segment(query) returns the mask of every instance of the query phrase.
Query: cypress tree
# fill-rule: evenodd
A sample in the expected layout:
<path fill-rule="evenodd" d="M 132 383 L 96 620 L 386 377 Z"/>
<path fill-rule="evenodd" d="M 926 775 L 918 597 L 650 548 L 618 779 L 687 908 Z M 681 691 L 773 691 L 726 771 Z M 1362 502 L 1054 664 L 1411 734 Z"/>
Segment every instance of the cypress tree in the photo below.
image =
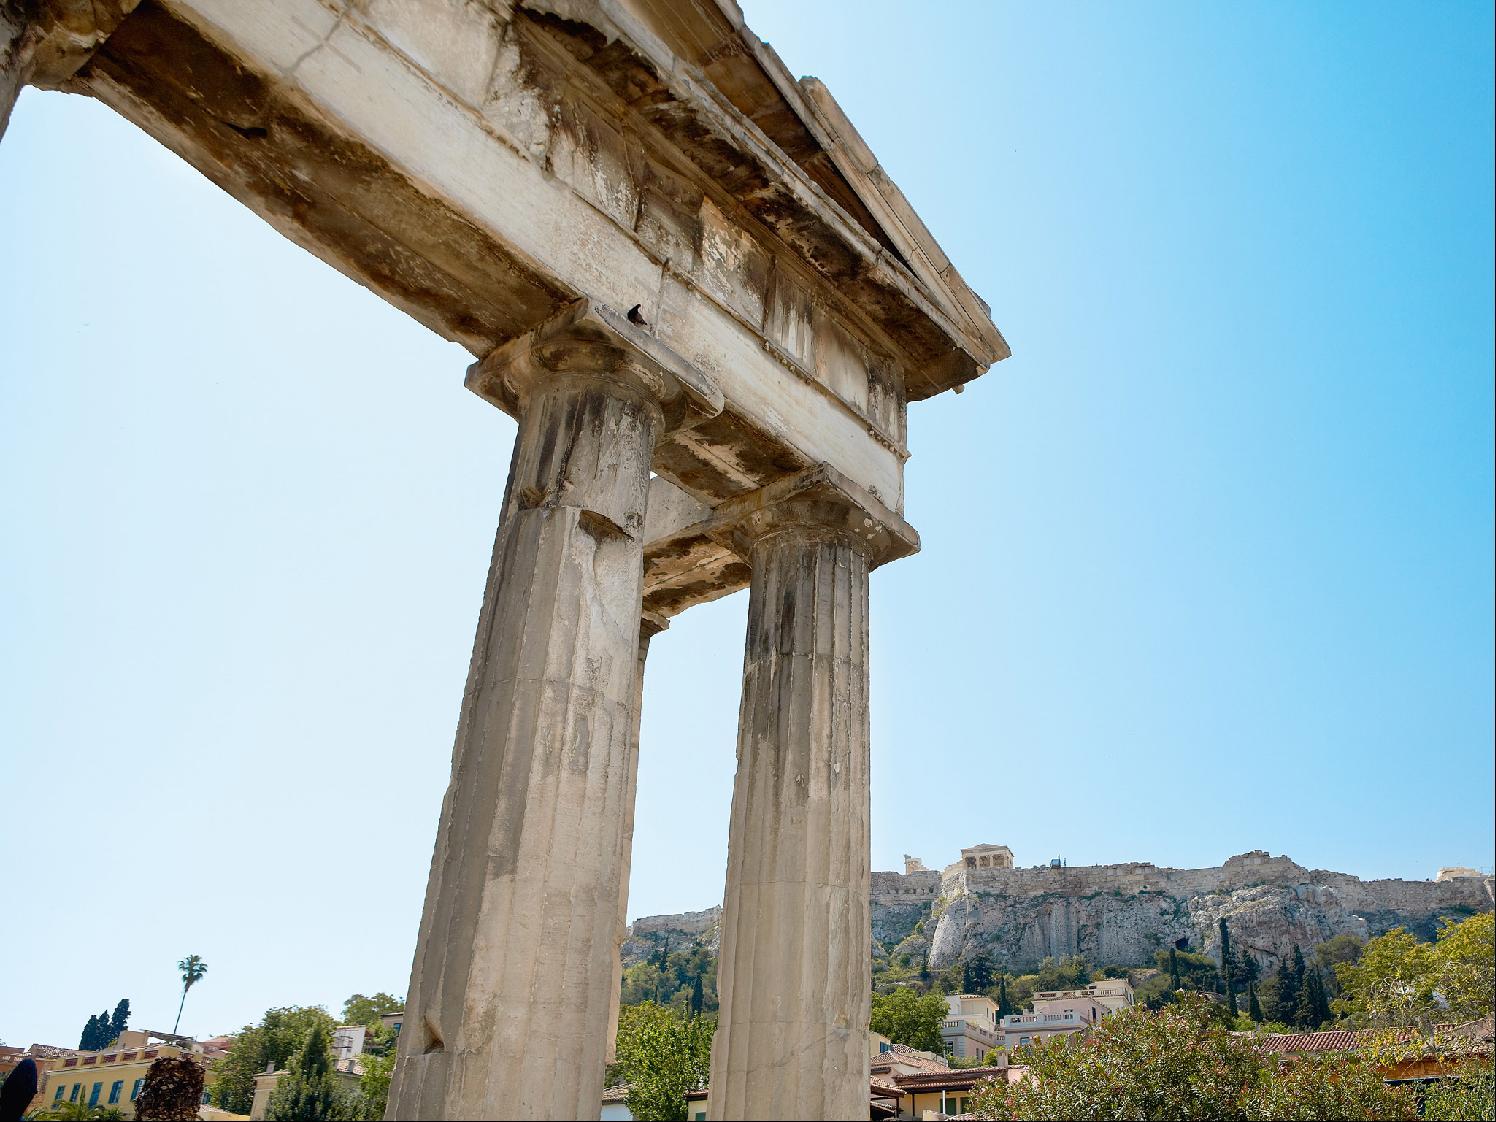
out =
<path fill-rule="evenodd" d="M 319 1022 L 313 1026 L 299 1054 L 292 1059 L 287 1075 L 283 1077 L 272 1094 L 267 1113 L 267 1119 L 291 1120 L 295 1122 L 324 1122 L 342 1117 L 347 1111 L 347 1106 L 338 1090 L 331 1068 L 330 1044 L 325 1030 Z"/>
<path fill-rule="evenodd" d="M 1008 995 L 1006 983 L 1006 973 L 1000 977 L 998 984 L 998 996 L 997 1001 L 999 1018 L 1009 1015 L 1013 1012 L 1012 1006 Z"/>
<path fill-rule="evenodd" d="M 1228 1012 L 1234 1020 L 1239 1012 L 1235 996 L 1233 977 L 1236 968 L 1231 952 L 1229 930 L 1226 919 L 1222 917 L 1219 921 L 1219 926 L 1221 953 L 1221 970 L 1225 987 Z"/>
<path fill-rule="evenodd" d="M 1303 986 L 1304 970 L 1304 961 L 1299 947 L 1294 945 L 1292 955 L 1281 960 L 1276 974 L 1277 980 L 1277 999 L 1273 1019 L 1289 1024 L 1297 1024 L 1297 1012 Z"/>
<path fill-rule="evenodd" d="M 694 976 L 689 1006 L 692 1016 L 700 1015 L 703 1010 L 704 1001 L 703 986 L 703 973 L 698 969 Z"/>
<path fill-rule="evenodd" d="M 1330 1019 L 1330 1012 L 1328 998 L 1322 975 L 1318 969 L 1313 969 L 1309 972 L 1305 990 L 1312 1020 L 1312 1027 L 1318 1028 Z"/>
<path fill-rule="evenodd" d="M 962 966 L 962 986 L 966 992 L 975 994 L 984 992 L 991 987 L 993 970 L 991 962 L 985 954 L 978 954 Z"/>
<path fill-rule="evenodd" d="M 78 1046 L 79 1050 L 90 1051 L 96 1050 L 95 1042 L 98 1035 L 98 1015 L 91 1015 L 81 1032 Z"/>
<path fill-rule="evenodd" d="M 1171 947 L 1169 953 L 1169 960 L 1171 987 L 1171 992 L 1176 992 L 1182 988 L 1182 984 L 1179 972 L 1177 954 L 1177 950 Z"/>
<path fill-rule="evenodd" d="M 1315 1008 L 1313 996 L 1313 984 L 1312 980 L 1301 987 L 1298 994 L 1294 1012 L 1293 1024 L 1301 1028 L 1310 1029 L 1315 1028 Z"/>
<path fill-rule="evenodd" d="M 1253 1022 L 1258 1023 L 1264 1021 L 1254 982 L 1248 982 L 1248 1015 Z"/>
<path fill-rule="evenodd" d="M 130 1001 L 126 998 L 122 998 L 117 1004 L 110 1020 L 109 1032 L 111 1041 L 118 1038 L 126 1030 L 130 1013 Z"/>

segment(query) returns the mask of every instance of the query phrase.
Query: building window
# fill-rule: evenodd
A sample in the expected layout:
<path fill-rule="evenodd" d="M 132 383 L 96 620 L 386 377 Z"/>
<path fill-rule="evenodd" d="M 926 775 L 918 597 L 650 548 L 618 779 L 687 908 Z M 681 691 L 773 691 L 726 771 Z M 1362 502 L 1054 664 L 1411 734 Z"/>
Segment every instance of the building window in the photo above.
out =
<path fill-rule="evenodd" d="M 129 1099 L 133 1102 L 137 1099 L 143 1087 L 144 1078 L 137 1078 L 132 1085 L 132 1090 Z"/>
<path fill-rule="evenodd" d="M 58 1085 L 54 1097 L 54 1103 L 60 1102 L 66 1087 L 60 1084 Z"/>
<path fill-rule="evenodd" d="M 74 1083 L 71 1088 L 69 1098 L 69 1102 L 76 1102 L 78 1098 L 81 1087 L 81 1083 Z"/>
<path fill-rule="evenodd" d="M 88 1104 L 90 1107 L 97 1106 L 103 1086 L 102 1082 L 94 1082 L 92 1086 Z"/>
<path fill-rule="evenodd" d="M 123 1080 L 117 1080 L 112 1083 L 108 1100 L 109 1105 L 116 1104 L 119 1102 L 123 1087 Z"/>

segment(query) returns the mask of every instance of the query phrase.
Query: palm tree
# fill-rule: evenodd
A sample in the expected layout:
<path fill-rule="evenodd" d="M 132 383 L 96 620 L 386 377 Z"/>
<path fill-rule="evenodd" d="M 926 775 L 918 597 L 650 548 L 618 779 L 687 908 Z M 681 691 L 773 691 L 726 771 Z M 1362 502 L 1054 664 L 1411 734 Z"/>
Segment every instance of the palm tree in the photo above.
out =
<path fill-rule="evenodd" d="M 207 965 L 199 955 L 191 954 L 176 964 L 181 973 L 183 984 L 182 996 L 173 1030 L 174 1036 L 179 1026 L 183 1007 L 187 993 L 207 972 Z"/>

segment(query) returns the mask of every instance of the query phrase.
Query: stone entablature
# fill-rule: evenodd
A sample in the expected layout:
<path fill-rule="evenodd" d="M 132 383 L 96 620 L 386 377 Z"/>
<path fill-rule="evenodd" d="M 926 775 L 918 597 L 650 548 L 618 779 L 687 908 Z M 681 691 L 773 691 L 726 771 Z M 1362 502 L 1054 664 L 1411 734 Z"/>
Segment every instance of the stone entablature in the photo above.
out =
<path fill-rule="evenodd" d="M 1475 868 L 1460 866 L 1440 867 L 1435 879 L 1440 882 L 1476 878 L 1487 878 L 1486 874 Z"/>
<path fill-rule="evenodd" d="M 958 864 L 968 869 L 1014 868 L 1014 860 L 1012 852 L 1008 847 L 1003 845 L 982 844 L 962 849 Z"/>

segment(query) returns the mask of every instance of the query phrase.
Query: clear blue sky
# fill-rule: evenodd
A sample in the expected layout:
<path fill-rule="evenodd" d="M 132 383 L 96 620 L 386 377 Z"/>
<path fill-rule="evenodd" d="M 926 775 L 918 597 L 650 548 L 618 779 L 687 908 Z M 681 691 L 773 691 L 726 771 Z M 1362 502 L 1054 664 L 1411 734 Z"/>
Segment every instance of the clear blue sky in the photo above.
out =
<path fill-rule="evenodd" d="M 1004 329 L 1015 354 L 971 388 L 913 409 L 906 506 L 925 551 L 873 577 L 874 867 L 894 869 L 905 851 L 942 865 L 965 843 L 1008 843 L 1019 859 L 1207 865 L 1252 847 L 1359 874 L 1427 878 L 1439 864 L 1493 864 L 1492 14 L 1490 4 L 867 4 L 744 2 L 750 22 L 798 72 L 824 79 Z M 404 992 L 451 742 L 514 426 L 461 387 L 466 356 L 299 250 L 134 128 L 88 100 L 27 91 L 0 146 L 0 474 L 0 722 L 12 904 L 6 909 L 0 1038 L 72 1044 L 87 1015 L 128 995 L 141 1028 L 171 1026 L 177 958 L 199 952 L 211 969 L 186 1006 L 186 1032 L 231 1031 L 277 1003 L 337 1003 L 353 990 Z M 721 898 L 745 610 L 743 594 L 684 616 L 654 645 L 647 688 L 631 915 L 705 907 Z"/>

